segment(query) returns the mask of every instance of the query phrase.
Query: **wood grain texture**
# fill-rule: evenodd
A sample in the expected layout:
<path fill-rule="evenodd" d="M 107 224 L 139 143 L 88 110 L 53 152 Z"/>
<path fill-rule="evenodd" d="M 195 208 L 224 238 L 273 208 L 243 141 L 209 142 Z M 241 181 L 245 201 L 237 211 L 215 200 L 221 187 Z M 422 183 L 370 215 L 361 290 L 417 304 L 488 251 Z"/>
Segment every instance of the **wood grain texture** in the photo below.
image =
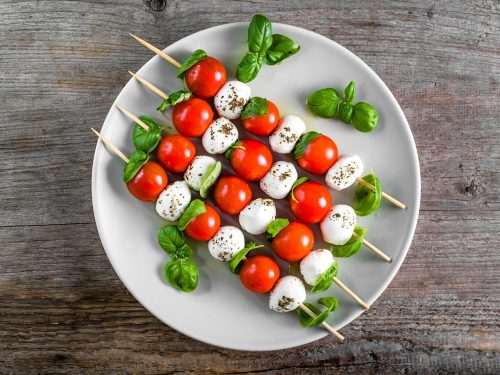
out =
<path fill-rule="evenodd" d="M 500 251 L 500 130 L 499 126 L 500 10 L 499 1 L 416 1 L 394 2 L 269 1 L 265 2 L 152 0 L 88 1 L 24 1 L 4 0 L 0 2 L 0 196 L 0 373 L 273 373 L 277 374 L 364 373 L 500 373 Z M 129 77 L 127 71 L 139 69 L 149 57 L 127 36 L 130 31 L 162 47 L 194 32 L 223 23 L 248 20 L 258 10 L 274 21 L 293 24 L 327 35 L 357 54 L 381 76 L 399 101 L 412 128 L 420 157 L 422 178 L 422 205 L 417 231 L 407 259 L 389 288 L 370 310 L 342 331 L 349 339 L 341 345 L 331 338 L 290 350 L 266 353 L 235 352 L 199 343 L 163 325 L 140 306 L 116 277 L 103 251 L 95 227 L 91 204 L 90 179 L 95 139 L 88 129 L 101 124 L 111 104 Z"/>

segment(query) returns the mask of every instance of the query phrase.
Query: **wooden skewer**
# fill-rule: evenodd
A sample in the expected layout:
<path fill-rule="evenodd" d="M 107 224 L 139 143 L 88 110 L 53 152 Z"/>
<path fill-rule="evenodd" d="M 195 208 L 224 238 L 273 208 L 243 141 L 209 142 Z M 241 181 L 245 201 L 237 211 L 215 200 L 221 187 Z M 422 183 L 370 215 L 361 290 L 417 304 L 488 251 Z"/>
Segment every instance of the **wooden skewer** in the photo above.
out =
<path fill-rule="evenodd" d="M 147 131 L 149 130 L 149 126 L 146 124 L 136 116 L 124 108 L 115 103 L 115 106 L 128 117 L 134 121 L 145 130 Z"/>
<path fill-rule="evenodd" d="M 358 303 L 366 310 L 368 310 L 370 306 L 366 303 L 358 296 L 351 290 L 341 281 L 336 277 L 333 277 L 333 281 L 342 289 L 352 298 Z"/>
<path fill-rule="evenodd" d="M 119 157 L 126 163 L 128 163 L 130 159 L 126 156 L 115 146 L 105 137 L 93 128 L 90 129 L 102 140 L 102 142 L 109 148 Z"/>
<path fill-rule="evenodd" d="M 382 192 L 382 197 L 384 198 L 393 204 L 402 209 L 406 209 L 406 205 L 401 202 L 395 198 L 384 192 Z M 369 189 L 373 191 L 377 188 L 360 177 L 355 178 L 359 184 L 361 184 Z"/>
<path fill-rule="evenodd" d="M 387 255 L 375 246 L 363 238 L 362 244 L 365 246 L 377 255 L 389 263 L 392 262 L 392 259 Z M 357 239 L 359 239 L 359 235 L 357 233 L 353 232 L 353 237 Z"/>
<path fill-rule="evenodd" d="M 322 322 L 321 325 L 340 340 L 342 343 L 345 339 L 346 338 L 342 335 L 336 330 L 326 322 Z M 299 307 L 302 310 L 307 313 L 310 317 L 315 318 L 318 316 L 306 306 L 304 304 L 300 304 Z"/>
<path fill-rule="evenodd" d="M 146 41 L 130 33 L 129 35 L 131 36 L 137 41 L 147 48 L 154 52 L 161 57 L 178 68 L 180 68 L 181 64 L 176 60 L 165 53 Z"/>
<path fill-rule="evenodd" d="M 161 90 L 143 78 L 142 78 L 139 76 L 130 71 L 128 72 L 136 79 L 149 89 L 154 92 L 161 97 L 166 100 L 170 97 L 169 96 Z"/>

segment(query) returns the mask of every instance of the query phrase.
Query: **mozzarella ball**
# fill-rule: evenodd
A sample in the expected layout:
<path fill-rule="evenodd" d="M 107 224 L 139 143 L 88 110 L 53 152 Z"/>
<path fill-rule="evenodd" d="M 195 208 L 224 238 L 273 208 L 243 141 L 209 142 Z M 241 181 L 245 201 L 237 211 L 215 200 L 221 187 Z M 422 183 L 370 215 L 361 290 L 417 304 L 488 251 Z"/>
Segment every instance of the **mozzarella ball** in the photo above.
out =
<path fill-rule="evenodd" d="M 355 227 L 357 218 L 353 208 L 347 205 L 339 204 L 331 207 L 327 215 L 322 220 L 320 226 L 323 238 L 325 242 L 336 245 L 342 245 L 349 241 L 352 236 L 353 231 Z"/>
<path fill-rule="evenodd" d="M 219 154 L 223 153 L 233 144 L 238 140 L 238 131 L 235 125 L 228 119 L 221 117 L 212 122 L 203 135 L 202 140 L 202 145 L 207 152 L 211 154 Z"/>
<path fill-rule="evenodd" d="M 297 180 L 298 176 L 295 166 L 291 162 L 279 161 L 274 163 L 268 172 L 260 182 L 260 187 L 262 191 L 272 198 L 277 199 L 284 199 L 290 191 L 294 182 Z"/>
<path fill-rule="evenodd" d="M 264 233 L 269 225 L 276 217 L 276 208 L 273 200 L 269 199 L 258 198 L 250 202 L 239 214 L 239 222 L 242 228 L 249 233 L 255 235 Z"/>
<path fill-rule="evenodd" d="M 233 259 L 235 255 L 245 247 L 245 239 L 242 231 L 236 227 L 227 225 L 229 226 L 221 226 L 212 239 L 209 240 L 208 247 L 210 254 L 216 259 L 227 262 Z"/>
<path fill-rule="evenodd" d="M 167 187 L 159 196 L 156 202 L 156 210 L 159 215 L 165 219 L 172 221 L 178 220 L 191 201 L 191 193 L 188 184 L 184 181 L 177 181 L 167 186 Z"/>
<path fill-rule="evenodd" d="M 278 280 L 271 292 L 269 298 L 269 308 L 278 312 L 287 312 L 292 311 L 299 307 L 306 299 L 306 290 L 301 280 L 294 276 L 284 276 Z"/>
<path fill-rule="evenodd" d="M 184 175 L 184 179 L 191 188 L 196 191 L 199 191 L 201 187 L 202 177 L 208 170 L 212 165 L 216 163 L 215 159 L 209 156 L 204 155 L 196 156 L 188 167 Z"/>
<path fill-rule="evenodd" d="M 360 177 L 363 171 L 363 164 L 360 158 L 356 154 L 351 156 L 344 156 L 339 159 L 327 172 L 325 179 L 327 185 L 331 188 L 338 191 L 346 188 L 350 186 L 355 182 L 357 177 Z"/>
<path fill-rule="evenodd" d="M 242 111 L 249 99 L 251 94 L 251 90 L 249 86 L 242 82 L 238 81 L 227 81 L 214 97 L 214 104 L 216 109 L 220 116 L 232 120 L 239 118 Z"/>
<path fill-rule="evenodd" d="M 303 120 L 297 116 L 293 115 L 288 115 L 280 119 L 277 127 L 269 137 L 269 142 L 273 151 L 283 154 L 290 153 L 294 148 L 301 135 L 306 131 L 306 126 Z"/>
<path fill-rule="evenodd" d="M 334 263 L 334 259 L 332 253 L 326 249 L 312 250 L 308 255 L 301 260 L 300 265 L 300 271 L 306 283 L 313 286 L 321 275 L 330 268 L 330 266 Z"/>

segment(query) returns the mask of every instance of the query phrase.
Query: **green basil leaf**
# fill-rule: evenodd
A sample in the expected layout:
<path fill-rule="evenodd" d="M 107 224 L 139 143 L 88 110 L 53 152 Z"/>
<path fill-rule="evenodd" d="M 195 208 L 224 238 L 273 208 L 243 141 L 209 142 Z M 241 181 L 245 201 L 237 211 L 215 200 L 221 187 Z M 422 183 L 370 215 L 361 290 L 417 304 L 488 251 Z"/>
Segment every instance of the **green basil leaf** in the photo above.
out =
<path fill-rule="evenodd" d="M 198 199 L 194 199 L 188 206 L 181 216 L 178 222 L 177 226 L 179 230 L 184 231 L 190 222 L 196 217 L 206 212 L 205 204 L 202 200 Z"/>
<path fill-rule="evenodd" d="M 191 292 L 195 290 L 197 286 L 199 277 L 199 272 L 195 263 L 189 258 L 183 259 L 174 259 L 167 262 L 163 270 L 163 274 L 166 281 L 175 288 L 184 292 Z"/>
<path fill-rule="evenodd" d="M 165 99 L 160 105 L 157 109 L 157 110 L 161 112 L 163 111 L 170 106 L 172 106 L 188 99 L 192 96 L 191 92 L 187 90 L 180 90 L 169 95 L 168 99 Z"/>
<path fill-rule="evenodd" d="M 339 303 L 336 297 L 322 297 L 318 299 L 318 303 L 323 305 L 328 308 L 329 312 L 336 310 L 339 305 Z"/>
<path fill-rule="evenodd" d="M 241 113 L 240 117 L 242 120 L 257 116 L 265 116 L 268 112 L 268 103 L 265 98 L 257 97 L 252 97 L 247 103 Z"/>
<path fill-rule="evenodd" d="M 338 306 L 338 300 L 334 297 L 323 297 L 318 299 L 318 303 L 326 307 L 326 310 L 321 311 L 316 307 L 310 303 L 305 302 L 304 305 L 310 309 L 316 316 L 315 318 L 309 316 L 306 312 L 299 308 L 296 310 L 300 324 L 304 327 L 314 327 L 319 325 L 323 323 L 331 312 L 335 310 Z"/>
<path fill-rule="evenodd" d="M 183 233 L 175 225 L 169 224 L 159 230 L 158 235 L 158 241 L 162 249 L 166 251 L 171 257 L 175 257 L 175 255 L 180 247 L 185 244 L 185 238 Z"/>
<path fill-rule="evenodd" d="M 350 104 L 345 102 L 341 102 L 339 107 L 338 118 L 345 123 L 350 123 L 352 118 L 353 112 L 353 106 Z"/>
<path fill-rule="evenodd" d="M 357 226 L 354 228 L 354 232 L 360 237 L 356 239 L 353 235 L 350 239 L 346 244 L 342 245 L 332 245 L 331 248 L 332 254 L 336 257 L 340 258 L 344 258 L 349 257 L 357 253 L 361 248 L 363 239 L 366 234 L 366 229 L 361 227 Z"/>
<path fill-rule="evenodd" d="M 280 231 L 289 225 L 289 220 L 285 218 L 278 218 L 273 221 L 268 225 L 266 233 L 266 239 L 268 240 L 272 240 L 272 238 L 276 237 Z"/>
<path fill-rule="evenodd" d="M 353 109 L 353 114 L 351 120 L 352 124 L 358 131 L 365 132 L 369 132 L 375 129 L 377 125 L 378 117 L 378 113 L 375 107 L 367 103 L 363 102 L 357 102 Z"/>
<path fill-rule="evenodd" d="M 375 191 L 373 191 L 369 188 L 360 183 L 357 185 L 354 199 L 353 208 L 357 215 L 362 216 L 366 216 L 370 214 L 376 210 L 379 206 L 381 202 L 382 196 L 382 188 L 380 183 L 377 177 L 376 177 L 373 172 L 362 178 L 375 187 Z"/>
<path fill-rule="evenodd" d="M 140 119 L 148 126 L 148 130 L 145 130 L 144 128 L 137 124 L 134 126 L 132 140 L 133 138 L 133 143 L 136 149 L 144 152 L 148 154 L 152 152 L 157 146 L 160 141 L 161 137 L 161 133 L 162 129 L 151 117 L 145 116 L 141 116 Z"/>
<path fill-rule="evenodd" d="M 123 173 L 123 182 L 127 183 L 134 178 L 144 164 L 149 160 L 149 156 L 144 152 L 140 150 L 136 150 L 129 156 L 129 162 L 125 165 Z"/>
<path fill-rule="evenodd" d="M 310 112 L 314 115 L 323 118 L 334 118 L 338 116 L 339 108 L 342 99 L 336 90 L 332 88 L 326 88 L 317 91 L 313 93 L 307 97 L 306 104 Z"/>
<path fill-rule="evenodd" d="M 354 81 L 351 81 L 345 89 L 344 92 L 344 101 L 351 104 L 355 97 L 355 91 L 356 85 Z"/>
<path fill-rule="evenodd" d="M 294 189 L 305 182 L 309 180 L 309 178 L 307 177 L 301 177 L 297 179 L 292 185 L 290 193 L 290 196 L 296 203 L 297 201 L 294 195 Z"/>
<path fill-rule="evenodd" d="M 333 277 L 337 276 L 338 272 L 338 262 L 334 261 L 330 267 L 322 274 L 320 276 L 317 280 L 316 282 L 311 289 L 311 292 L 323 292 L 329 289 L 333 281 Z"/>
<path fill-rule="evenodd" d="M 200 191 L 200 196 L 205 199 L 211 186 L 215 183 L 221 172 L 222 166 L 221 168 L 221 163 L 222 162 L 218 161 L 216 163 L 209 167 L 209 168 L 202 177 Z"/>
<path fill-rule="evenodd" d="M 248 31 L 248 43 L 249 51 L 253 53 L 264 52 L 271 46 L 273 41 L 272 32 L 272 25 L 270 21 L 264 16 L 257 13 L 252 19 L 249 26 Z"/>
<path fill-rule="evenodd" d="M 230 159 L 235 148 L 238 148 L 239 144 L 243 141 L 239 139 L 232 145 L 228 148 L 224 154 L 224 155 L 226 159 Z"/>
<path fill-rule="evenodd" d="M 245 248 L 238 252 L 234 257 L 229 263 L 229 268 L 232 273 L 239 273 L 239 271 L 241 263 L 249 252 L 255 249 L 263 247 L 263 245 L 257 245 L 256 243 L 252 242 L 248 242 L 245 244 Z"/>
<path fill-rule="evenodd" d="M 188 70 L 199 61 L 207 57 L 209 57 L 208 56 L 204 50 L 199 49 L 195 51 L 181 64 L 181 65 L 178 70 L 177 74 L 177 78 L 181 78 L 181 80 L 184 76 L 186 71 Z"/>
<path fill-rule="evenodd" d="M 295 159 L 297 159 L 301 158 L 304 154 L 309 144 L 310 143 L 315 139 L 321 135 L 320 133 L 314 131 L 310 131 L 302 135 L 295 146 L 293 153 Z"/>
<path fill-rule="evenodd" d="M 273 34 L 272 39 L 272 43 L 268 50 L 266 51 L 265 56 L 265 60 L 266 64 L 271 65 L 275 65 L 280 63 L 284 60 L 298 52 L 300 50 L 300 46 L 290 38 L 286 36 L 278 34 Z"/>
<path fill-rule="evenodd" d="M 246 83 L 251 81 L 256 78 L 262 66 L 263 59 L 257 54 L 251 53 L 247 53 L 240 62 L 237 66 L 236 73 L 236 78 L 240 81 Z"/>

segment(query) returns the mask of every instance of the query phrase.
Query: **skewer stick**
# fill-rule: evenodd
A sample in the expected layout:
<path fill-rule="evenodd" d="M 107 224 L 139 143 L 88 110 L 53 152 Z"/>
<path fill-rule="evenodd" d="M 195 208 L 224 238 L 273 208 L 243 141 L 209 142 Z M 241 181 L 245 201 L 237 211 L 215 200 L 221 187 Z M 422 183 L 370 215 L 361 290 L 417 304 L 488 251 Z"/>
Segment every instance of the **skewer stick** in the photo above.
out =
<path fill-rule="evenodd" d="M 105 137 L 93 128 L 90 129 L 101 139 L 101 141 L 127 164 L 129 162 L 129 158 L 122 153 L 117 147 L 112 144 L 110 140 Z"/>
<path fill-rule="evenodd" d="M 180 68 L 181 64 L 176 60 L 165 53 L 146 41 L 130 33 L 129 35 L 131 36 L 137 41 L 147 48 L 154 52 L 161 57 L 178 68 Z"/>
<path fill-rule="evenodd" d="M 375 246 L 368 241 L 364 239 L 363 240 L 362 242 L 364 246 L 365 246 L 377 255 L 389 263 L 392 262 L 392 259 L 387 255 Z M 359 239 L 359 235 L 357 233 L 353 232 L 353 234 L 352 234 L 354 238 Z"/>
<path fill-rule="evenodd" d="M 366 310 L 368 310 L 370 306 L 366 303 L 358 296 L 351 290 L 341 281 L 336 277 L 333 277 L 333 281 L 342 289 L 352 298 Z"/>
<path fill-rule="evenodd" d="M 141 120 L 136 116 L 124 108 L 115 103 L 115 106 L 128 117 L 134 121 L 145 130 L 147 131 L 149 130 L 149 126 L 147 125 Z"/>
<path fill-rule="evenodd" d="M 390 195 L 384 192 L 382 192 L 382 197 L 384 198 L 393 204 L 402 209 L 406 209 L 406 205 Z M 358 183 L 364 186 L 373 191 L 377 190 L 376 189 L 375 186 L 374 186 L 366 181 L 360 177 L 357 177 L 356 180 Z"/>
<path fill-rule="evenodd" d="M 320 324 L 332 334 L 335 336 L 342 342 L 345 340 L 345 337 L 342 335 L 336 330 L 326 322 L 324 322 Z M 315 318 L 318 316 L 306 306 L 303 304 L 299 304 L 299 308 L 309 315 L 310 317 Z"/>
<path fill-rule="evenodd" d="M 146 80 L 137 75 L 130 71 L 129 72 L 131 75 L 145 86 L 155 93 L 161 97 L 166 100 L 170 97 L 169 96 L 161 90 Z"/>

